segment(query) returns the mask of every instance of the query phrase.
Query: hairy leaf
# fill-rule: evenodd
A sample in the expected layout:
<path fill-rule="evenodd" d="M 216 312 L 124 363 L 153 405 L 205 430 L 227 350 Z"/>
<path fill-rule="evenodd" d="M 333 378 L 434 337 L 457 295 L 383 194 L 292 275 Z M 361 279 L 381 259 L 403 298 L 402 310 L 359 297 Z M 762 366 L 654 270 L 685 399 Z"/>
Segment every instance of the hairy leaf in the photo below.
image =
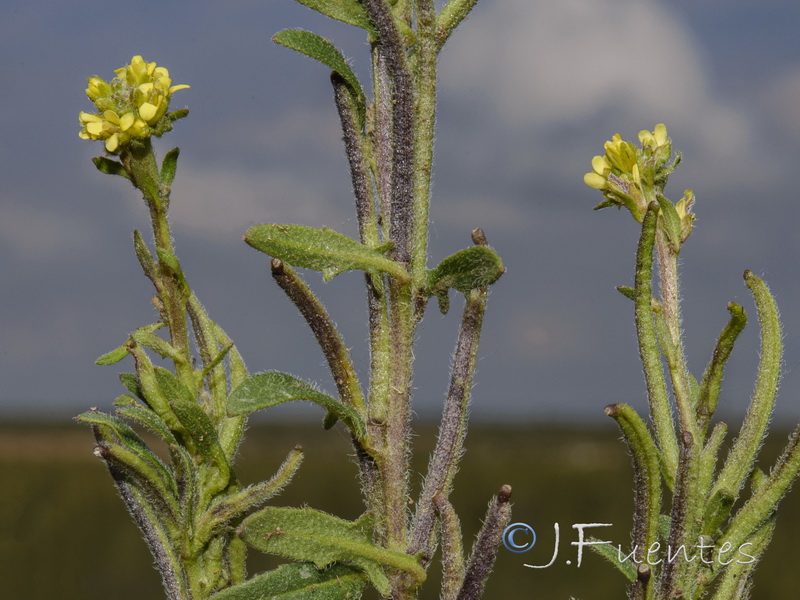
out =
<path fill-rule="evenodd" d="M 403 553 L 391 551 L 376 545 L 372 542 L 373 518 L 367 513 L 353 523 L 316 510 L 268 507 L 245 519 L 240 529 L 240 535 L 247 543 L 259 550 L 293 559 L 312 562 L 318 567 L 324 567 L 338 561 L 355 565 L 364 571 L 372 583 L 381 594 L 388 596 L 391 591 L 389 581 L 382 568 L 389 567 L 409 573 L 419 584 L 425 580 L 426 574 L 424 569 L 416 558 Z"/>
<path fill-rule="evenodd" d="M 180 150 L 176 147 L 169 151 L 165 156 L 163 160 L 160 176 L 160 184 L 167 186 L 171 186 L 176 173 L 177 161 Z"/>
<path fill-rule="evenodd" d="M 443 314 L 447 313 L 449 306 L 448 289 L 453 288 L 465 294 L 474 289 L 484 287 L 493 283 L 505 272 L 505 268 L 499 255 L 492 249 L 487 246 L 477 245 L 457 252 L 441 261 L 440 265 L 428 272 L 428 294 L 437 296 L 440 310 Z"/>
<path fill-rule="evenodd" d="M 282 372 L 266 372 L 250 376 L 232 392 L 228 399 L 228 413 L 233 416 L 246 414 L 292 400 L 306 400 L 317 403 L 348 426 L 360 440 L 365 436 L 365 427 L 361 418 L 355 410 L 330 396 L 319 391 L 309 383 Z"/>
<path fill-rule="evenodd" d="M 245 233 L 245 241 L 254 248 L 293 266 L 308 268 L 321 271 L 326 281 L 346 270 L 362 270 L 372 274 L 383 272 L 387 273 L 402 281 L 409 281 L 409 275 L 402 265 L 385 257 L 379 252 L 333 230 L 326 228 L 319 229 L 300 225 L 265 224 L 253 227 Z"/>
<path fill-rule="evenodd" d="M 328 40 L 312 32 L 295 29 L 288 29 L 279 32 L 272 37 L 273 41 L 278 44 L 297 51 L 319 61 L 341 75 L 349 87 L 357 106 L 360 117 L 362 122 L 366 104 L 365 95 L 358 79 L 341 52 Z"/>
<path fill-rule="evenodd" d="M 92 160 L 98 170 L 103 173 L 122 176 L 127 179 L 131 179 L 120 162 L 106 157 L 94 157 Z"/>
<path fill-rule="evenodd" d="M 211 596 L 210 600 L 258 600 L 262 599 L 279 600 L 306 600 L 312 597 L 316 600 L 356 600 L 360 598 L 367 581 L 363 573 L 355 569 L 339 564 L 320 570 L 308 563 L 286 564 L 275 570 L 258 575 L 236 586 L 225 589 Z"/>
<path fill-rule="evenodd" d="M 324 15 L 351 25 L 359 27 L 371 32 L 373 31 L 372 25 L 362 4 L 354 0 L 295 0 L 299 3 L 319 12 Z"/>

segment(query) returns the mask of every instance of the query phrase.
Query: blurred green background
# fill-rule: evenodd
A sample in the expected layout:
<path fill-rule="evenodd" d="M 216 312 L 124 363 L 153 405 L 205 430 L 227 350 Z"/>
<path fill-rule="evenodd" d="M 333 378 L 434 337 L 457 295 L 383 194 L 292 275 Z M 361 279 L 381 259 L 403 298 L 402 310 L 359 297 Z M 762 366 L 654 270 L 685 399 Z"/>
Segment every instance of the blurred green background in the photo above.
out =
<path fill-rule="evenodd" d="M 593 531 L 596 536 L 628 546 L 633 485 L 630 461 L 611 421 L 607 427 L 579 429 L 560 426 L 472 427 L 452 501 L 462 520 L 466 545 L 471 545 L 488 501 L 504 482 L 513 486 L 514 520 L 528 523 L 536 529 L 538 542 L 530 553 L 515 555 L 502 549 L 484 598 L 510 600 L 624 598 L 625 583 L 621 575 L 591 552 L 585 553 L 582 567 L 576 568 L 573 523 L 610 522 L 614 526 Z M 159 578 L 141 537 L 125 510 L 102 463 L 92 455 L 91 433 L 82 427 L 15 422 L 0 425 L 0 579 L 3 598 L 50 599 L 114 598 L 118 600 L 163 598 Z M 237 472 L 246 484 L 269 477 L 295 443 L 303 444 L 307 456 L 295 480 L 273 504 L 291 506 L 307 505 L 351 519 L 361 514 L 362 506 L 347 436 L 343 431 L 283 424 L 251 426 L 241 451 Z M 756 576 L 755 599 L 787 598 L 787 590 L 796 589 L 800 531 L 800 494 L 791 494 L 782 505 L 775 538 Z M 435 428 L 417 423 L 414 481 L 418 485 L 434 440 Z M 558 561 L 548 569 L 527 569 L 523 563 L 545 565 L 553 554 L 553 522 L 560 523 L 561 539 Z M 769 465 L 785 442 L 785 433 L 776 432 L 764 450 L 762 466 Z M 249 569 L 253 574 L 276 565 L 279 561 L 253 553 Z M 427 600 L 439 598 L 436 565 L 421 597 Z"/>

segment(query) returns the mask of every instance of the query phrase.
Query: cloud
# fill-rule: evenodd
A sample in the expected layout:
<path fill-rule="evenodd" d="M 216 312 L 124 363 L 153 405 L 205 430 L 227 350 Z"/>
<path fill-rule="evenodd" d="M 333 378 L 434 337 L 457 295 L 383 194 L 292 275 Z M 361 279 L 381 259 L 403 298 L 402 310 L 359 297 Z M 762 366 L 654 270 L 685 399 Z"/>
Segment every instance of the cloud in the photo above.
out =
<path fill-rule="evenodd" d="M 620 124 L 633 130 L 625 136 L 662 121 L 681 130 L 685 148 L 687 140 L 719 158 L 729 157 L 746 145 L 748 128 L 742 115 L 712 91 L 701 50 L 689 31 L 663 4 L 652 0 L 564 0 L 560 2 L 530 2 L 526 0 L 509 0 L 492 4 L 480 17 L 469 21 L 445 52 L 444 81 L 456 91 L 481 96 L 504 121 L 515 127 L 537 127 L 589 119 L 612 112 Z"/>
<path fill-rule="evenodd" d="M 766 86 L 766 111 L 785 133 L 800 137 L 800 65 L 793 66 L 795 67 L 778 72 Z"/>

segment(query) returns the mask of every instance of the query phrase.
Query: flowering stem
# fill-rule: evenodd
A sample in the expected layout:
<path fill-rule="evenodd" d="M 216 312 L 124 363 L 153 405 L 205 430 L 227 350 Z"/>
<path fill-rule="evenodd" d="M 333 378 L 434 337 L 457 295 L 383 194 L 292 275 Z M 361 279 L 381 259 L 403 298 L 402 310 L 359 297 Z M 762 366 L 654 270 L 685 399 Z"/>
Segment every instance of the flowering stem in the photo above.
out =
<path fill-rule="evenodd" d="M 678 256 L 672 248 L 662 227 L 658 227 L 655 244 L 658 260 L 660 287 L 660 306 L 670 339 L 665 341 L 669 347 L 670 371 L 673 391 L 677 405 L 681 431 L 687 431 L 697 438 L 697 423 L 689 386 L 685 356 L 683 348 L 680 309 L 678 268 Z"/>
<path fill-rule="evenodd" d="M 417 0 L 416 16 L 417 20 L 417 40 L 415 57 L 416 116 L 415 125 L 415 137 L 414 204 L 413 255 L 411 269 L 415 296 L 420 295 L 427 284 L 427 253 L 429 200 L 434 140 L 437 67 L 436 15 L 433 0 Z"/>
<path fill-rule="evenodd" d="M 639 242 L 635 280 L 635 318 L 641 358 L 643 366 L 653 422 L 659 447 L 662 454 L 666 472 L 674 477 L 678 460 L 678 449 L 666 385 L 661 365 L 652 313 L 652 267 L 658 209 L 656 203 L 651 203 L 644 217 L 641 237 Z"/>
<path fill-rule="evenodd" d="M 181 380 L 186 384 L 193 381 L 186 309 L 188 298 L 185 284 L 173 246 L 167 211 L 169 206 L 169 188 L 160 184 L 160 175 L 151 141 L 148 137 L 142 141 L 131 145 L 121 152 L 121 161 L 132 182 L 142 193 L 150 213 L 152 229 L 159 261 L 157 269 L 161 283 L 161 299 L 163 303 L 171 343 L 187 360 L 175 362 L 175 368 Z M 165 258 L 173 260 L 174 264 L 165 263 Z"/>

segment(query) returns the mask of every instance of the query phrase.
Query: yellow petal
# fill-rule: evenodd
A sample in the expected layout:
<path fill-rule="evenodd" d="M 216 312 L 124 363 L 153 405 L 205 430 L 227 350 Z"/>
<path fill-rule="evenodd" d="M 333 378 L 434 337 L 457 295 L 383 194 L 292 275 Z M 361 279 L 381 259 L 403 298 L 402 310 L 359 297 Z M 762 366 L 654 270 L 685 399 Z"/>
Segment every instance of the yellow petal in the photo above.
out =
<path fill-rule="evenodd" d="M 103 131 L 103 124 L 100 120 L 96 122 L 91 122 L 86 124 L 86 131 L 91 135 L 95 136 L 100 135 Z"/>
<path fill-rule="evenodd" d="M 607 171 L 611 169 L 611 166 L 606 159 L 602 156 L 595 156 L 592 160 L 592 166 L 595 172 L 601 175 L 607 174 Z"/>
<path fill-rule="evenodd" d="M 106 150 L 113 153 L 117 148 L 119 144 L 119 139 L 117 134 L 115 133 L 106 140 L 105 145 Z"/>
<path fill-rule="evenodd" d="M 156 116 L 157 112 L 157 107 L 149 102 L 144 102 L 139 108 L 139 113 L 141 117 L 144 121 L 148 122 Z"/>
<path fill-rule="evenodd" d="M 179 84 L 181 85 L 176 85 L 169 88 L 169 92 L 170 94 L 183 89 L 189 89 L 190 87 L 189 85 L 183 84 Z"/>
<path fill-rule="evenodd" d="M 598 174 L 593 172 L 584 175 L 584 183 L 590 187 L 601 190 L 605 188 L 607 183 L 605 178 Z"/>
<path fill-rule="evenodd" d="M 667 139 L 667 130 L 666 126 L 662 123 L 656 125 L 654 132 L 654 136 L 657 144 L 660 146 L 664 145 Z"/>
<path fill-rule="evenodd" d="M 80 122 L 84 124 L 92 122 L 98 122 L 102 121 L 102 117 L 100 115 L 92 113 L 80 112 L 79 117 Z"/>
<path fill-rule="evenodd" d="M 135 120 L 135 116 L 132 112 L 128 112 L 120 119 L 119 126 L 121 131 L 125 131 L 130 128 L 133 124 Z"/>

